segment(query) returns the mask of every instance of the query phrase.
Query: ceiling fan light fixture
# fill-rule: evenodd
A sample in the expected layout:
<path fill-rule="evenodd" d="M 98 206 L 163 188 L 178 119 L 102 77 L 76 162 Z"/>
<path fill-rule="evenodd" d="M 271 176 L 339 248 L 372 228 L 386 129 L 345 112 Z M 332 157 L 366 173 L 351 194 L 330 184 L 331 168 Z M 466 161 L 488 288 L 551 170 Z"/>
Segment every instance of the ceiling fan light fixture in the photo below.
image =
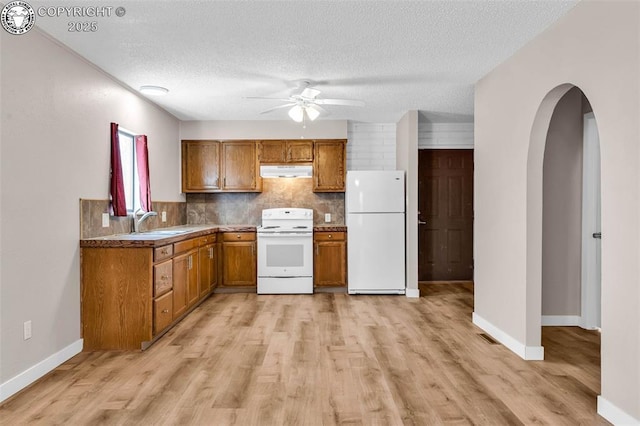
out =
<path fill-rule="evenodd" d="M 295 105 L 289 110 L 288 114 L 290 118 L 297 122 L 302 122 L 304 118 L 304 111 L 303 107 L 299 105 Z"/>
<path fill-rule="evenodd" d="M 144 85 L 139 88 L 140 92 L 146 95 L 158 96 L 162 96 L 166 95 L 169 91 L 168 89 L 160 86 L 148 85 Z"/>
<path fill-rule="evenodd" d="M 313 121 L 319 117 L 320 113 L 317 109 L 312 106 L 314 105 L 310 105 L 305 108 L 306 113 L 308 117 L 311 121 Z"/>

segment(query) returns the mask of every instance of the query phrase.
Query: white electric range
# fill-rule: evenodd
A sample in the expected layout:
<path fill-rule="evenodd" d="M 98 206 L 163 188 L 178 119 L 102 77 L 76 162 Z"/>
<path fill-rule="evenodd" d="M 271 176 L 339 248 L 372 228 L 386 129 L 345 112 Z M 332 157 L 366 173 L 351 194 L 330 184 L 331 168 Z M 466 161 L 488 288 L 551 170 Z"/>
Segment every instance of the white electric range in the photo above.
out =
<path fill-rule="evenodd" d="M 258 259 L 258 273 L 257 294 L 308 294 L 313 293 L 313 210 L 300 208 L 274 208 L 262 210 L 262 226 L 257 229 Z"/>

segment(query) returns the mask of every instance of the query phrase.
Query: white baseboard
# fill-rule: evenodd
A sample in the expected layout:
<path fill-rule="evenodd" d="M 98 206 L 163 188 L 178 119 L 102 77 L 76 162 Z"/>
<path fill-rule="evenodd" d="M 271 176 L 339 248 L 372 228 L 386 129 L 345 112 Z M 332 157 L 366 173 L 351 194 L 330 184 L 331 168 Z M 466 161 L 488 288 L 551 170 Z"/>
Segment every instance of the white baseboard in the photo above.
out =
<path fill-rule="evenodd" d="M 571 315 L 542 315 L 541 322 L 543 326 L 580 326 L 581 320 L 581 316 Z"/>
<path fill-rule="evenodd" d="M 473 323 L 482 329 L 513 352 L 525 360 L 544 360 L 544 348 L 541 346 L 526 346 L 508 334 L 474 312 L 473 315 Z"/>
<path fill-rule="evenodd" d="M 61 350 L 29 368 L 21 373 L 1 384 L 0 385 L 0 402 L 4 401 L 21 390 L 25 388 L 57 367 L 82 351 L 83 347 L 83 339 L 79 339 Z"/>
<path fill-rule="evenodd" d="M 420 293 L 419 289 L 407 288 L 406 289 L 406 297 L 411 298 L 418 298 L 420 297 Z"/>
<path fill-rule="evenodd" d="M 640 419 L 636 419 L 607 400 L 600 395 L 597 396 L 597 413 L 616 426 L 640 426 Z"/>

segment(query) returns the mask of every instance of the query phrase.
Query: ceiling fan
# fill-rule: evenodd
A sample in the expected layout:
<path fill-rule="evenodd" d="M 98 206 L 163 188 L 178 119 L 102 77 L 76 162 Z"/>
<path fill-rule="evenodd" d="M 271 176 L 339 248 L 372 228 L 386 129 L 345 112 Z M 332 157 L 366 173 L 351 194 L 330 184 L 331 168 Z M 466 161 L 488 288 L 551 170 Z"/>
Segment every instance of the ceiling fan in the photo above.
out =
<path fill-rule="evenodd" d="M 262 99 L 277 100 L 286 103 L 261 112 L 262 115 L 283 108 L 290 108 L 288 112 L 289 117 L 297 122 L 302 122 L 307 118 L 312 121 L 318 118 L 321 114 L 326 115 L 331 113 L 321 106 L 324 105 L 356 106 L 360 107 L 364 106 L 364 102 L 360 100 L 318 98 L 320 90 L 311 87 L 311 82 L 305 80 L 300 83 L 297 90 L 287 98 L 261 97 L 246 97 L 246 99 Z"/>

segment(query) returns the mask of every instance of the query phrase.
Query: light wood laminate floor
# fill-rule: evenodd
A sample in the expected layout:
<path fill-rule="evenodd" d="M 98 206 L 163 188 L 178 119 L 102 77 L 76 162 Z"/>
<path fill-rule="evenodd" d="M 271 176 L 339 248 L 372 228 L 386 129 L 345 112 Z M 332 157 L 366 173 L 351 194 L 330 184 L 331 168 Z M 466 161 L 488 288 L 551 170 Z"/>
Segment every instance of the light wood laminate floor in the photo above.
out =
<path fill-rule="evenodd" d="M 491 342 L 470 322 L 473 304 L 472 284 L 421 284 L 422 297 L 414 300 L 401 296 L 351 296 L 341 293 L 273 296 L 250 294 L 215 294 L 146 352 L 96 352 L 79 354 L 27 389 L 0 406 L 1 425 L 37 424 L 94 425 L 106 424 L 149 425 L 431 425 L 446 424 L 525 425 L 603 425 L 608 423 L 596 414 L 596 398 L 600 390 L 599 334 L 575 328 L 543 328 L 546 361 L 524 361 L 502 346 Z"/>

